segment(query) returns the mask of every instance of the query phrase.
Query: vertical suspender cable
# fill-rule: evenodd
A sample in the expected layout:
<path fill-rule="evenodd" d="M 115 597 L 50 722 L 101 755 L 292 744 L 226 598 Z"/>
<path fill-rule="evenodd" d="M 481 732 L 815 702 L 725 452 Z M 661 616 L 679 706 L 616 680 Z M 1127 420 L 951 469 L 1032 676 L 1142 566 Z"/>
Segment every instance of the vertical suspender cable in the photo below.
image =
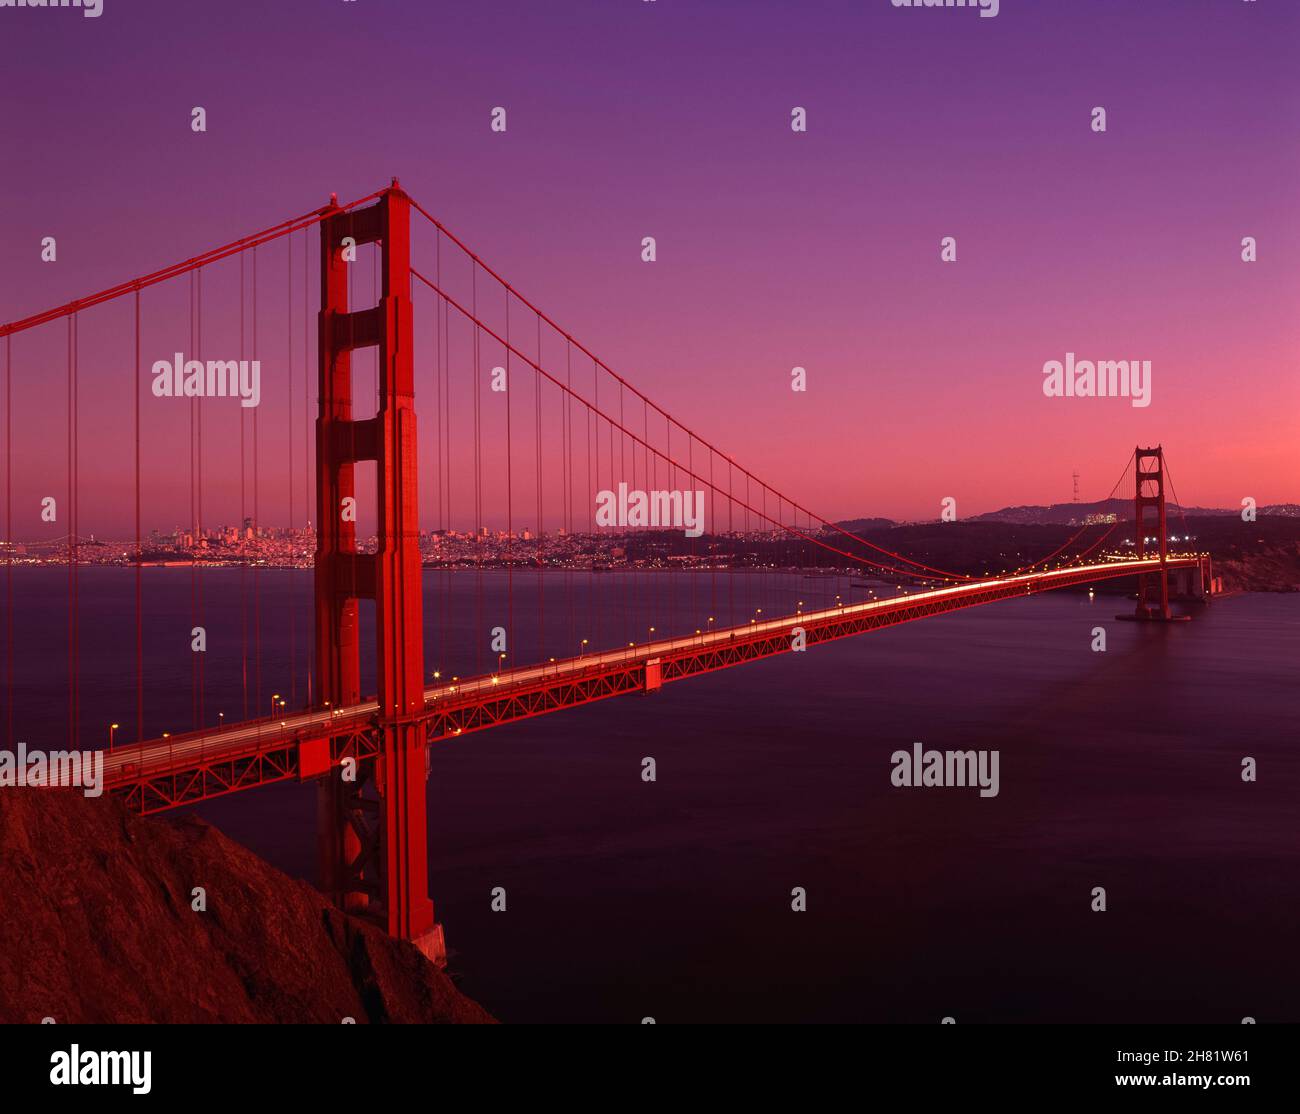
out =
<path fill-rule="evenodd" d="M 601 633 L 600 626 L 601 611 L 597 594 L 595 563 L 598 556 L 598 536 L 594 516 L 594 501 L 599 485 L 599 447 L 598 374 L 593 360 L 593 406 L 587 408 L 586 418 L 587 464 L 587 483 L 586 504 L 590 511 L 590 533 L 593 539 L 591 568 L 588 574 L 588 606 L 594 610 L 594 635 L 599 646 Z M 595 456 L 595 479 L 593 483 L 592 466 L 593 451 Z M 592 426 L 593 407 L 597 414 L 594 432 Z"/>
<path fill-rule="evenodd" d="M 477 315 L 477 260 L 473 260 L 471 269 L 472 297 L 474 316 L 472 343 L 472 369 L 471 384 L 473 392 L 474 432 L 475 521 L 476 606 L 473 636 L 475 672 L 482 675 L 483 619 L 482 539 L 483 528 L 482 511 L 481 393 L 479 379 L 480 359 L 480 331 Z"/>
<path fill-rule="evenodd" d="M 565 438 L 565 513 L 566 547 L 574 545 L 573 482 L 574 484 L 572 452 L 573 437 L 572 420 L 572 342 L 566 336 L 566 373 L 569 392 L 563 399 L 566 431 Z M 571 560 L 566 559 L 565 563 L 570 619 L 570 639 L 564 653 L 556 656 L 567 657 L 577 644 L 576 609 L 574 593 L 575 589 Z"/>
<path fill-rule="evenodd" d="M 74 415 L 73 327 L 75 318 L 74 314 L 67 318 L 67 498 L 68 531 L 67 536 L 68 593 L 67 632 L 68 664 L 68 726 L 69 746 L 76 749 L 75 714 L 75 630 L 75 532 L 76 528 L 74 494 L 75 487 L 74 448 L 75 444 Z"/>
<path fill-rule="evenodd" d="M 203 495 L 203 428 L 202 424 L 203 398 L 199 397 L 196 409 L 197 449 L 196 466 L 196 506 L 197 510 L 195 543 L 197 547 L 204 534 Z M 196 332 L 195 359 L 202 362 L 203 340 L 202 334 L 203 314 L 203 268 L 196 270 Z M 205 713 L 206 652 L 194 655 L 198 660 L 198 726 L 203 727 Z M 203 583 L 201 577 L 196 576 L 198 624 L 206 629 Z"/>
<path fill-rule="evenodd" d="M 446 489 L 446 527 L 449 532 L 454 529 L 451 472 L 452 445 L 451 392 L 451 377 L 450 322 L 448 308 L 444 300 L 441 304 L 444 383 L 444 465 L 443 472 Z M 444 577 L 444 630 L 450 629 L 451 600 L 451 572 L 450 567 Z M 442 237 L 439 229 L 438 248 L 440 254 Z"/>
<path fill-rule="evenodd" d="M 538 639 L 539 661 L 544 662 L 546 657 L 544 594 L 544 538 L 542 473 L 543 467 L 542 451 L 541 406 L 542 376 L 534 372 L 535 387 L 536 465 L 537 515 L 536 520 L 538 552 L 538 596 L 539 618 Z M 541 338 L 541 320 L 540 316 L 536 318 L 537 326 L 537 364 L 542 365 Z"/>
<path fill-rule="evenodd" d="M 138 743 L 144 740 L 143 691 L 142 553 L 141 494 L 141 431 L 140 427 L 141 411 L 141 362 L 140 291 L 138 286 L 135 292 L 134 318 L 135 364 L 133 379 L 134 402 L 135 468 L 135 611 L 136 643 L 136 734 Z"/>
<path fill-rule="evenodd" d="M 258 715 L 263 707 L 262 695 L 260 582 L 259 561 L 255 561 L 253 569 L 254 623 L 254 686 Z M 252 487 L 253 505 L 253 549 L 255 558 L 260 550 L 259 534 L 261 530 L 259 476 L 259 433 L 258 408 L 253 408 L 252 423 L 252 445 L 253 467 Z M 258 359 L 258 290 L 257 247 L 252 248 L 252 295 L 251 318 L 252 361 L 256 363 Z"/>
<path fill-rule="evenodd" d="M 439 295 L 434 302 L 434 339 L 435 449 L 435 478 L 437 490 L 437 530 L 445 531 L 443 503 L 444 478 L 443 470 L 443 391 L 442 336 L 442 299 Z M 437 654 L 435 661 L 439 667 L 446 663 L 446 627 L 444 583 L 448 575 L 447 568 L 437 570 L 436 595 L 432 609 L 439 617 L 437 635 Z M 435 274 L 441 287 L 441 233 L 435 230 Z M 440 544 L 445 545 L 447 536 L 443 533 Z"/>
<path fill-rule="evenodd" d="M 240 450 L 240 518 L 238 532 L 242 557 L 240 564 L 241 667 L 243 703 L 243 720 L 249 720 L 247 577 L 249 548 L 247 543 L 246 466 L 247 462 L 245 408 L 241 406 L 239 410 Z M 245 340 L 246 334 L 246 299 L 244 253 L 238 256 L 240 268 L 240 360 L 242 365 L 246 356 Z"/>
<path fill-rule="evenodd" d="M 290 665 L 290 708 L 297 709 L 296 691 L 297 673 L 296 644 L 296 613 L 295 598 L 292 589 L 294 581 L 294 505 L 293 400 L 293 334 L 292 237 L 287 237 L 286 243 L 287 301 L 287 356 L 286 375 L 288 394 L 288 407 L 286 420 L 288 463 L 288 537 L 290 558 L 288 573 L 289 589 L 286 593 L 289 616 Z"/>
<path fill-rule="evenodd" d="M 5 623 L 5 738 L 10 750 L 13 750 L 13 333 L 4 338 L 4 516 L 5 557 L 4 568 L 5 592 L 5 614 L 9 616 Z"/>
<path fill-rule="evenodd" d="M 191 395 L 189 403 L 189 468 L 188 473 L 189 495 L 189 518 L 188 527 L 189 545 L 191 630 L 198 624 L 196 570 L 198 543 L 197 515 L 195 500 L 196 469 L 195 454 L 196 436 L 195 427 L 198 399 Z M 197 358 L 195 338 L 195 274 L 192 270 L 189 274 L 188 295 L 189 333 L 188 348 L 191 358 Z M 198 712 L 198 686 L 199 654 L 191 651 L 191 725 L 195 730 L 200 726 Z"/>
<path fill-rule="evenodd" d="M 505 336 L 506 342 L 505 365 L 506 443 L 507 509 L 506 551 L 507 595 L 507 626 L 510 655 L 515 652 L 515 631 L 513 621 L 513 498 L 512 462 L 513 450 L 511 420 L 512 408 L 510 330 L 510 292 L 508 286 L 505 291 Z M 495 669 L 499 674 L 501 658 L 497 655 Z"/>
<path fill-rule="evenodd" d="M 311 440 L 310 397 L 309 295 L 310 279 L 308 230 L 303 228 L 302 338 L 303 368 L 303 423 L 302 462 L 304 489 L 304 515 L 309 529 L 313 504 L 311 486 L 312 471 L 309 464 L 309 445 Z M 315 647 L 314 638 L 308 636 L 306 656 L 306 699 L 308 707 L 313 705 L 313 671 Z M 320 524 L 316 523 L 318 531 Z"/>

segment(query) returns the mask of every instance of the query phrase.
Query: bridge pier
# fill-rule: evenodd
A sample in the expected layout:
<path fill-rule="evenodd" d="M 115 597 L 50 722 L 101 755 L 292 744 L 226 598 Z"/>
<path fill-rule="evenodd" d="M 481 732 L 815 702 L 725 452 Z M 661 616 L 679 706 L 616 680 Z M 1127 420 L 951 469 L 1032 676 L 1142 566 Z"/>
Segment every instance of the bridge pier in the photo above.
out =
<path fill-rule="evenodd" d="M 392 935 L 412 941 L 434 962 L 445 963 L 443 936 L 428 893 L 426 750 L 423 729 L 423 612 L 419 542 L 410 257 L 410 200 L 395 182 L 373 206 L 326 216 L 321 222 L 320 401 L 317 429 L 316 637 L 322 700 L 335 707 L 359 704 L 358 600 L 375 600 L 377 709 L 372 728 L 379 746 L 374 759 L 330 770 L 320 787 L 319 810 L 322 889 L 345 910 L 375 919 Z M 375 243 L 381 250 L 382 293 L 376 307 L 349 311 L 345 236 L 357 247 Z M 368 459 L 376 462 L 377 551 L 374 555 L 356 552 L 354 464 Z M 351 350 L 371 346 L 379 348 L 379 405 L 374 418 L 357 420 L 352 417 Z"/>
<path fill-rule="evenodd" d="M 1208 554 L 1200 558 L 1196 567 L 1175 569 L 1169 573 L 1172 578 L 1171 599 L 1207 604 L 1215 594 L 1215 582 L 1212 570 L 1212 561 Z"/>

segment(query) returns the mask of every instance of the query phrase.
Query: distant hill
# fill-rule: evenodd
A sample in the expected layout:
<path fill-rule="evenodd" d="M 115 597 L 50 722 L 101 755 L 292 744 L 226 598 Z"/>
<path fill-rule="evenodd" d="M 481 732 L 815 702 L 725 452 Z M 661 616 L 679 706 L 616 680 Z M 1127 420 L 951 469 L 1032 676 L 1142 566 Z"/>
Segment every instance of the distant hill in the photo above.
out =
<path fill-rule="evenodd" d="M 959 518 L 958 522 L 975 523 L 1003 523 L 1021 525 L 1078 525 L 1089 516 L 1115 515 L 1120 522 L 1133 519 L 1133 500 L 1129 498 L 1086 503 L 1068 503 L 1006 507 L 992 512 Z M 890 519 L 875 517 L 848 520 L 837 523 L 840 528 L 858 534 L 886 530 L 903 524 Z M 1284 503 L 1257 507 L 1257 515 L 1300 518 L 1300 504 Z M 1187 517 L 1205 517 L 1240 516 L 1240 508 L 1219 508 L 1185 507 L 1180 512 Z M 1179 513 L 1179 506 L 1171 501 L 1167 506 L 1170 516 Z"/>
<path fill-rule="evenodd" d="M 1133 500 L 1129 498 L 1089 503 L 1064 503 L 1045 506 L 1030 506 L 1010 507 L 972 517 L 966 521 L 1004 522 L 1017 524 L 1064 525 L 1082 522 L 1087 516 L 1113 514 L 1121 521 L 1133 518 Z M 1240 516 L 1240 508 L 1220 508 L 1182 507 L 1181 514 L 1188 517 Z M 1287 517 L 1300 517 L 1300 505 L 1288 503 L 1257 507 L 1258 515 L 1275 515 Z M 1181 512 L 1178 504 L 1168 502 L 1167 514 L 1173 515 Z"/>
<path fill-rule="evenodd" d="M 864 518 L 845 521 L 835 524 L 842 529 L 854 534 L 862 534 L 872 531 L 886 530 L 898 525 L 894 520 L 880 517 Z"/>

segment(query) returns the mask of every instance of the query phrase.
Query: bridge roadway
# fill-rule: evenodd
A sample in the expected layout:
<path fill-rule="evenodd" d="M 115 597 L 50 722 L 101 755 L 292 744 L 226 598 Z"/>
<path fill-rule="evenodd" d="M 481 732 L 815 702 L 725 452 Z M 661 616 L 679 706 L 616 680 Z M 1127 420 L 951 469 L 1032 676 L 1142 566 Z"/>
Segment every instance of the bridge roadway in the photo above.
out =
<path fill-rule="evenodd" d="M 1159 559 L 1117 559 L 1098 563 L 980 581 L 799 614 L 668 639 L 435 685 L 425 690 L 424 722 L 427 743 L 624 693 L 652 691 L 667 682 L 789 651 L 797 628 L 802 628 L 808 645 L 996 601 L 1073 585 L 1160 570 Z M 317 777 L 349 756 L 364 760 L 377 755 L 377 702 L 373 700 L 338 709 L 318 709 L 118 747 L 105 756 L 105 788 L 123 795 L 138 812 L 154 812 L 276 781 Z M 1170 557 L 1165 565 L 1170 571 L 1198 566 L 1200 556 Z"/>

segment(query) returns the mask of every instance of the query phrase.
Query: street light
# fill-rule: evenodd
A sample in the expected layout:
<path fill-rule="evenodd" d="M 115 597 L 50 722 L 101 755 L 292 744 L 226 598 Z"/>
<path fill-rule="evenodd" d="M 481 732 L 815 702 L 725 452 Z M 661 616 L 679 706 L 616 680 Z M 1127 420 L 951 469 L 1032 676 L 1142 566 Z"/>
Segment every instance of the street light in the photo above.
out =
<path fill-rule="evenodd" d="M 113 746 L 115 730 L 119 728 L 119 724 L 115 723 L 110 723 L 109 740 L 109 749 L 112 750 Z"/>
<path fill-rule="evenodd" d="M 275 712 L 276 703 L 280 698 L 280 693 L 274 693 L 271 699 L 271 716 L 274 716 Z"/>
<path fill-rule="evenodd" d="M 219 720 L 219 730 L 224 729 L 224 712 L 218 712 Z"/>
<path fill-rule="evenodd" d="M 585 638 L 581 640 L 580 647 L 580 659 L 585 656 L 586 649 L 589 640 Z"/>

